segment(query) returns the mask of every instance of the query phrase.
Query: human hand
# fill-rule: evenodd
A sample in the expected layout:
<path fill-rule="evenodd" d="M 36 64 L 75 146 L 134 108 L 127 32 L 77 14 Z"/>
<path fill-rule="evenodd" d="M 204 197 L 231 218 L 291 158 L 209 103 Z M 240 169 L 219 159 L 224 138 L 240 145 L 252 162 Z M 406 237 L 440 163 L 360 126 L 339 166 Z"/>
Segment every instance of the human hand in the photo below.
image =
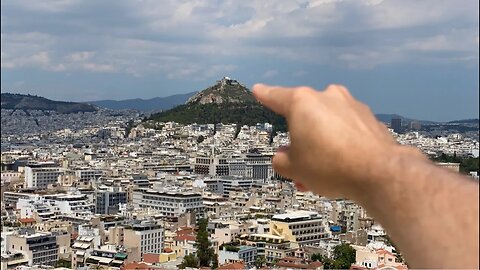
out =
<path fill-rule="evenodd" d="M 275 112 L 286 117 L 290 138 L 290 146 L 280 147 L 273 159 L 273 166 L 276 171 L 283 176 L 294 180 L 299 189 L 306 189 L 328 197 L 351 197 L 374 184 L 375 175 L 396 148 L 396 143 L 389 133 L 385 126 L 378 122 L 375 117 L 367 106 L 353 98 L 345 87 L 338 85 L 330 85 L 324 91 L 320 92 L 308 87 L 287 88 L 258 84 L 253 87 L 253 92 L 258 101 Z"/>

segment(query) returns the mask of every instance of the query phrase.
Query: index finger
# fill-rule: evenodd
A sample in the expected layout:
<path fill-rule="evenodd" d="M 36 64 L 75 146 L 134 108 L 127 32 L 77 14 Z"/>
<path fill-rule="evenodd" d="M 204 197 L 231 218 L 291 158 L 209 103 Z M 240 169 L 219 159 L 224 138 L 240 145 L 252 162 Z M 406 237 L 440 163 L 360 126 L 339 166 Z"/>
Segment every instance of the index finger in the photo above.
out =
<path fill-rule="evenodd" d="M 261 84 L 255 84 L 253 87 L 253 93 L 257 100 L 261 103 L 275 112 L 282 115 L 286 117 L 289 113 L 291 105 L 292 89 L 283 87 L 272 86 Z"/>

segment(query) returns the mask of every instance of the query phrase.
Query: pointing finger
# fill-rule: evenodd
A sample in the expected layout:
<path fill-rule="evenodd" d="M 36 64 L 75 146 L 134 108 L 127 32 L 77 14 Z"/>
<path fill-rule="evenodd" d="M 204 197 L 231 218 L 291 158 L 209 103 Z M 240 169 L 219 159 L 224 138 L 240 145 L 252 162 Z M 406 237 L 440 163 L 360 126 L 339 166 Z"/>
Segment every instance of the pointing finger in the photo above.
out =
<path fill-rule="evenodd" d="M 292 89 L 287 88 L 270 86 L 261 84 L 256 84 L 253 88 L 253 93 L 257 100 L 270 109 L 277 113 L 282 115 L 286 117 L 289 114 L 292 95 Z"/>

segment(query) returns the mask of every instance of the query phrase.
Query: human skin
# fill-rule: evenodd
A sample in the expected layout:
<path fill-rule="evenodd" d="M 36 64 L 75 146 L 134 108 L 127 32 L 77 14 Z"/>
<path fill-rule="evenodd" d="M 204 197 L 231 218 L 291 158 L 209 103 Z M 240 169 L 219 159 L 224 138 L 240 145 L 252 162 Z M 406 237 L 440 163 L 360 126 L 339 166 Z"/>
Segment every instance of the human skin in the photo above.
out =
<path fill-rule="evenodd" d="M 399 145 L 384 126 L 378 122 L 369 107 L 353 98 L 345 87 L 338 85 L 330 85 L 323 91 L 317 91 L 308 87 L 287 88 L 258 84 L 253 87 L 253 92 L 258 101 L 275 112 L 284 116 L 287 120 L 290 138 L 290 145 L 279 149 L 273 159 L 273 167 L 280 175 L 294 180 L 299 189 L 309 190 L 320 195 L 332 198 L 348 198 L 362 205 L 374 219 L 381 223 L 391 238 L 396 244 L 411 268 L 479 268 L 479 183 L 461 175 L 439 167 L 431 162 L 416 148 Z"/>

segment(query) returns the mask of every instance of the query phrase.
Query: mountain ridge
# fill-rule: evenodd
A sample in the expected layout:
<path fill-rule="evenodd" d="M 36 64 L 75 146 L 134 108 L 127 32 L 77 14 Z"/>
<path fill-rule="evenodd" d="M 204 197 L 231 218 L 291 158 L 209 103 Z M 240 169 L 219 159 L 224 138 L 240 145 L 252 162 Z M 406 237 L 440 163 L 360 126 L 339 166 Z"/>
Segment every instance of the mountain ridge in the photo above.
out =
<path fill-rule="evenodd" d="M 165 109 L 161 108 L 153 108 L 149 111 L 153 111 L 172 109 L 176 106 L 181 106 L 186 105 L 190 99 L 201 91 L 188 92 L 190 93 L 172 95 L 163 97 L 157 97 L 149 99 L 141 99 L 141 98 L 121 100 L 102 100 L 86 102 L 79 102 L 57 101 L 52 100 L 39 96 L 28 94 L 6 93 L 1 93 L 1 109 L 20 109 L 18 110 L 28 109 L 34 110 L 38 108 L 27 108 L 20 106 L 16 108 L 11 105 L 7 105 L 8 97 L 5 101 L 5 98 L 9 96 L 22 96 L 32 98 L 37 98 L 50 101 L 54 103 L 77 104 L 90 105 L 95 111 L 99 109 L 95 107 L 100 107 L 115 110 L 132 109 L 142 111 L 146 111 L 143 109 L 125 105 L 125 107 L 117 108 L 112 108 L 108 106 L 103 106 L 98 103 L 111 101 L 116 103 L 118 102 L 137 101 L 142 102 L 163 99 L 161 100 L 168 99 L 175 100 L 175 104 L 171 102 L 171 107 Z M 390 114 L 380 113 L 375 115 L 377 120 L 386 123 L 390 123 L 391 118 L 401 118 L 403 123 L 407 124 L 413 121 L 419 122 L 422 124 L 453 124 L 457 123 L 464 124 L 478 124 L 480 120 L 477 118 L 460 119 L 451 121 L 439 121 L 421 120 L 408 118 L 398 114 Z M 252 94 L 252 100 L 249 100 L 256 105 L 259 104 L 254 100 Z M 45 110 L 52 110 L 48 108 Z"/>
<path fill-rule="evenodd" d="M 48 99 L 43 97 L 32 95 L 19 94 L 9 93 L 1 93 L 1 109 L 24 110 L 55 111 L 59 113 L 63 113 L 68 114 L 68 113 L 89 112 L 94 112 L 98 110 L 98 108 L 90 104 L 75 102 L 56 101 Z"/>
<path fill-rule="evenodd" d="M 104 100 L 90 101 L 85 103 L 93 104 L 105 108 L 116 110 L 128 109 L 132 109 L 141 111 L 146 112 L 152 112 L 163 110 L 167 110 L 179 105 L 183 104 L 190 98 L 197 93 L 196 91 L 183 94 L 178 94 L 162 97 L 156 97 L 148 99 L 134 98 L 136 99 L 114 100 Z"/>

